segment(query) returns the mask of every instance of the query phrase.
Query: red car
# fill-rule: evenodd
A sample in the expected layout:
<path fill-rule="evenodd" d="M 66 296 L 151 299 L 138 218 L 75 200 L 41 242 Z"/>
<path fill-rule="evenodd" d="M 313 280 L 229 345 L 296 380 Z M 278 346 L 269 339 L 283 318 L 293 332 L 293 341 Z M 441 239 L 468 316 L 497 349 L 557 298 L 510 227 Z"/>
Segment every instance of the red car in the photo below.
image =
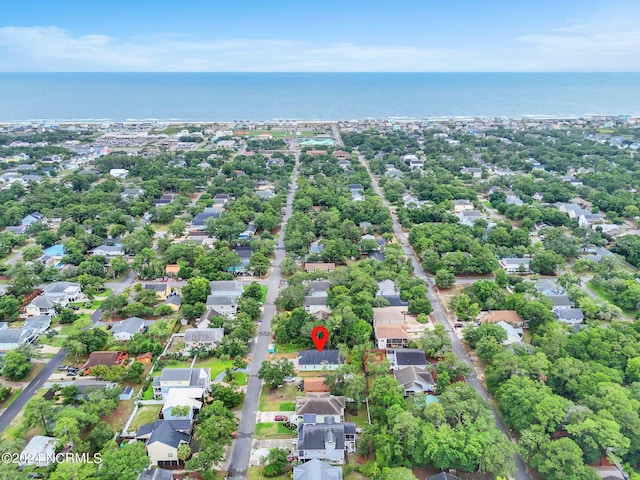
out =
<path fill-rule="evenodd" d="M 288 416 L 282 415 L 275 415 L 274 420 L 278 422 L 284 422 L 288 421 Z"/>

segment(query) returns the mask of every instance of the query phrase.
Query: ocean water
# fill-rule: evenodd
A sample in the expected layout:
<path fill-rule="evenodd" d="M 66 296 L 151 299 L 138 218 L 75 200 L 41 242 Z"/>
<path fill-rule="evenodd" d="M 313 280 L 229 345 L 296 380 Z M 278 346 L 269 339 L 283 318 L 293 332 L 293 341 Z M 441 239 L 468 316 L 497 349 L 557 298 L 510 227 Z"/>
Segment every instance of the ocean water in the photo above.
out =
<path fill-rule="evenodd" d="M 591 114 L 636 115 L 640 113 L 640 73 L 2 73 L 0 77 L 0 122 L 36 120 L 54 120 L 117 121 L 151 119 L 162 121 L 270 120 L 277 119 L 326 120 L 400 117 L 421 118 L 466 116 L 513 117 L 532 115 L 567 117 Z"/>

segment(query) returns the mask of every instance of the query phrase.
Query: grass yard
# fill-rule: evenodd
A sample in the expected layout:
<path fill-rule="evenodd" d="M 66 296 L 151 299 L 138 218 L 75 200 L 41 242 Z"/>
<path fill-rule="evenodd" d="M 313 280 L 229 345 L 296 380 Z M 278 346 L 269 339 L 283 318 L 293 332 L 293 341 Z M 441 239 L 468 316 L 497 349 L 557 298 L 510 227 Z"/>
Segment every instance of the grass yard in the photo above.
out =
<path fill-rule="evenodd" d="M 265 303 L 266 301 L 267 294 L 268 290 L 268 287 L 263 285 L 261 287 L 261 295 L 260 302 Z"/>
<path fill-rule="evenodd" d="M 8 399 L 1 403 L 0 402 L 0 407 L 3 408 L 8 408 L 17 398 L 22 392 L 22 388 L 17 388 L 19 389 L 14 389 L 12 393 L 9 397 Z"/>
<path fill-rule="evenodd" d="M 346 410 L 345 415 L 345 421 L 355 423 L 358 428 L 363 428 L 368 425 L 368 418 L 367 414 L 366 405 L 362 404 L 359 409 L 357 415 L 350 414 L 348 409 Z"/>
<path fill-rule="evenodd" d="M 192 360 L 190 359 L 188 360 L 169 360 L 164 368 L 190 368 Z"/>
<path fill-rule="evenodd" d="M 62 347 L 63 344 L 66 339 L 66 338 L 58 336 L 56 336 L 50 339 L 45 335 L 41 335 L 38 339 L 38 343 L 55 347 Z"/>
<path fill-rule="evenodd" d="M 60 325 L 59 335 L 62 335 L 67 336 L 72 334 L 75 330 L 72 324 L 64 324 Z"/>
<path fill-rule="evenodd" d="M 255 437 L 262 439 L 272 439 L 291 438 L 294 436 L 292 431 L 283 426 L 282 422 L 267 422 L 265 423 L 257 423 L 255 429 Z"/>
<path fill-rule="evenodd" d="M 247 384 L 248 374 L 247 374 L 243 372 L 235 372 L 233 375 L 233 380 L 232 385 L 238 386 L 242 386 Z"/>
<path fill-rule="evenodd" d="M 253 466 L 248 469 L 246 479 L 249 480 L 263 480 L 267 478 L 263 474 L 264 467 Z M 268 477 L 274 480 L 290 480 L 290 476 L 289 473 L 286 473 L 277 477 Z"/>
<path fill-rule="evenodd" d="M 143 400 L 152 400 L 154 397 L 153 384 L 151 381 L 148 386 L 143 393 Z"/>
<path fill-rule="evenodd" d="M 612 296 L 604 290 L 600 288 L 594 286 L 592 282 L 587 282 L 587 287 L 598 296 L 602 299 L 613 305 L 616 305 L 614 301 L 612 300 Z M 623 314 L 631 319 L 635 318 L 634 317 L 634 311 L 630 310 L 622 309 Z"/>
<path fill-rule="evenodd" d="M 295 400 L 298 394 L 297 387 L 294 385 L 286 385 L 274 390 L 265 385 L 262 389 L 260 397 L 259 409 L 262 411 L 291 411 L 295 410 Z M 293 406 L 293 408 L 282 409 L 281 406 L 289 407 Z"/>
<path fill-rule="evenodd" d="M 115 431 L 120 431 L 124 427 L 126 422 L 131 414 L 135 406 L 133 397 L 132 399 L 124 401 L 120 401 L 116 410 L 107 417 L 102 419 Z"/>
<path fill-rule="evenodd" d="M 158 419 L 158 417 L 161 407 L 159 406 L 150 406 L 146 405 L 139 408 L 129 428 L 130 431 L 137 431 L 140 426 L 153 422 Z"/>
<path fill-rule="evenodd" d="M 211 378 L 214 379 L 228 368 L 233 368 L 233 361 L 229 360 L 223 361 L 217 358 L 211 358 L 213 359 L 208 359 L 198 362 L 194 365 L 195 367 L 206 368 L 211 368 Z"/>

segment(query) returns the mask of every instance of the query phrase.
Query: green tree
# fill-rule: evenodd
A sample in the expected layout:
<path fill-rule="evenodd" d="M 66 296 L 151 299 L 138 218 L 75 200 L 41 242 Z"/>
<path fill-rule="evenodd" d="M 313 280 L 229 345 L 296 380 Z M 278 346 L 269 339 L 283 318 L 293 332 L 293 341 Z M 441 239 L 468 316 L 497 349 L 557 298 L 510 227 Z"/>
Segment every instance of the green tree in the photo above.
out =
<path fill-rule="evenodd" d="M 186 285 L 183 287 L 182 292 L 183 302 L 187 304 L 206 303 L 207 298 L 210 293 L 210 289 L 209 280 L 203 277 L 193 277 L 188 280 Z"/>
<path fill-rule="evenodd" d="M 284 378 L 292 376 L 295 374 L 294 364 L 290 361 L 286 359 L 282 359 L 275 362 L 263 362 L 257 376 L 263 380 L 273 389 L 284 384 Z"/>
<path fill-rule="evenodd" d="M 547 275 L 554 275 L 557 269 L 565 263 L 561 255 L 549 250 L 543 250 L 535 254 L 531 262 L 530 267 L 532 272 Z"/>
<path fill-rule="evenodd" d="M 441 269 L 436 271 L 435 281 L 436 285 L 440 288 L 446 289 L 450 288 L 454 285 L 456 278 L 454 273 L 445 269 Z"/>
<path fill-rule="evenodd" d="M 131 365 L 127 371 L 126 378 L 133 383 L 141 383 L 141 377 L 144 372 L 144 365 L 140 362 L 136 361 Z"/>
<path fill-rule="evenodd" d="M 192 455 L 191 447 L 189 446 L 190 445 L 185 443 L 180 445 L 179 446 L 177 450 L 178 459 L 183 462 L 187 461 Z"/>
<path fill-rule="evenodd" d="M 417 480 L 417 478 L 410 469 L 403 467 L 384 467 L 376 478 L 376 480 Z"/>
<path fill-rule="evenodd" d="M 130 268 L 128 262 L 121 256 L 116 256 L 110 260 L 110 266 L 114 276 L 114 278 L 124 273 Z"/>
<path fill-rule="evenodd" d="M 15 381 L 22 380 L 27 377 L 31 369 L 31 364 L 26 355 L 18 351 L 14 350 L 7 353 L 2 360 L 2 374 L 10 380 Z"/>
<path fill-rule="evenodd" d="M 544 478 L 550 480 L 596 480 L 600 477 L 590 468 L 584 464 L 580 447 L 572 440 L 568 438 L 563 438 L 549 442 L 541 446 L 537 453 L 533 456 L 531 464 L 535 467 Z"/>
<path fill-rule="evenodd" d="M 149 458 L 142 442 L 127 443 L 120 447 L 113 441 L 109 441 L 103 448 L 100 453 L 102 458 L 101 467 L 98 472 L 98 478 L 101 480 L 136 480 L 140 472 L 147 468 L 149 464 Z"/>
<path fill-rule="evenodd" d="M 52 403 L 46 400 L 41 396 L 34 396 L 26 403 L 22 411 L 23 413 L 23 427 L 30 428 L 34 428 L 42 426 L 46 435 L 51 434 L 48 426 L 49 422 L 53 420 L 54 412 Z"/>
<path fill-rule="evenodd" d="M 255 275 L 260 276 L 264 275 L 268 270 L 270 263 L 268 259 L 262 254 L 258 252 L 253 254 L 250 261 L 250 266 L 253 270 Z"/>
<path fill-rule="evenodd" d="M 297 270 L 297 266 L 294 259 L 288 256 L 282 260 L 280 264 L 281 272 L 284 275 L 290 275 L 294 274 Z"/>
<path fill-rule="evenodd" d="M 484 323 L 476 327 L 469 327 L 465 328 L 463 335 L 464 340 L 468 343 L 471 348 L 475 349 L 478 343 L 482 338 L 491 337 L 495 339 L 497 343 L 501 343 L 508 338 L 505 330 L 498 325 L 489 323 Z"/>
<path fill-rule="evenodd" d="M 416 298 L 409 300 L 408 307 L 408 312 L 413 315 L 424 314 L 429 315 L 433 310 L 431 303 L 427 298 Z"/>
<path fill-rule="evenodd" d="M 451 342 L 447 332 L 443 325 L 438 324 L 434 326 L 433 330 L 425 329 L 417 342 L 420 348 L 423 348 L 429 357 L 436 358 L 442 358 L 446 352 L 451 351 Z"/>

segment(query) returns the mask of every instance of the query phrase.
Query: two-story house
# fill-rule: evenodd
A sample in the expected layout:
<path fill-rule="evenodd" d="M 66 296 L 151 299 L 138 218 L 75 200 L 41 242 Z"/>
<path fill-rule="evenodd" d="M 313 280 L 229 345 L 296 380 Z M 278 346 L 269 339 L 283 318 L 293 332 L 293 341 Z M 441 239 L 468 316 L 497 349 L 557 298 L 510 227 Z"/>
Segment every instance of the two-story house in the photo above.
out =
<path fill-rule="evenodd" d="M 161 375 L 153 378 L 153 385 L 154 395 L 155 399 L 164 398 L 169 394 L 170 389 L 179 388 L 198 388 L 202 389 L 203 393 L 210 391 L 210 368 L 174 368 L 172 369 L 166 368 L 162 370 Z"/>
<path fill-rule="evenodd" d="M 344 464 L 347 453 L 355 453 L 355 438 L 356 428 L 354 423 L 335 423 L 330 416 L 325 423 L 305 423 L 299 424 L 298 431 L 298 438 L 296 444 L 296 449 L 298 453 L 298 460 L 302 461 L 306 461 L 314 459 L 322 460 L 336 464 Z"/>
<path fill-rule="evenodd" d="M 296 407 L 295 412 L 298 419 L 298 423 L 324 423 L 327 418 L 332 418 L 335 423 L 339 423 L 344 421 L 344 416 L 346 401 L 345 397 L 332 395 L 329 393 L 319 392 L 317 393 L 307 393 L 305 397 L 296 397 Z"/>

